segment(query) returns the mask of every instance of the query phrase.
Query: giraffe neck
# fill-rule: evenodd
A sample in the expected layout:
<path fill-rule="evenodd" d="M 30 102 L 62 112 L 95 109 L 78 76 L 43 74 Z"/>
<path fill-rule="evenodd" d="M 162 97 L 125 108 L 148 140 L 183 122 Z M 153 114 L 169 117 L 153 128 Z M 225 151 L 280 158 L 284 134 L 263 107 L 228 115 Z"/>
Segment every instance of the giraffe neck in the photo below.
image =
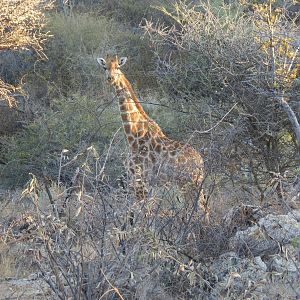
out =
<path fill-rule="evenodd" d="M 119 107 L 125 133 L 129 142 L 134 138 L 143 137 L 150 132 L 160 136 L 164 136 L 164 135 L 159 126 L 147 115 L 135 94 L 131 85 L 124 75 L 122 73 L 115 87 L 116 93 L 119 100 Z"/>
<path fill-rule="evenodd" d="M 119 79 L 115 86 L 116 92 L 118 96 L 119 100 L 120 109 L 121 113 L 124 113 L 139 112 L 140 116 L 140 119 L 150 120 L 149 116 L 147 114 L 144 110 L 137 97 L 130 83 L 124 75 L 125 74 L 121 74 Z M 131 103 L 131 105 L 127 106 L 122 106 L 123 103 Z"/>

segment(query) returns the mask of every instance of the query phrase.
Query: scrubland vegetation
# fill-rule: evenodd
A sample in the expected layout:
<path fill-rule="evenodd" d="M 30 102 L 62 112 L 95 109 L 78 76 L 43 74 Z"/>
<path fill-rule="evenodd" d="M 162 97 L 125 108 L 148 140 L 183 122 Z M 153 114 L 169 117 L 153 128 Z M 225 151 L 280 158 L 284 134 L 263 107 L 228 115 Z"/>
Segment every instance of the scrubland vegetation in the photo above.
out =
<path fill-rule="evenodd" d="M 0 130 L 1 221 L 0 228 L 0 275 L 4 277 L 24 276 L 35 271 L 48 285 L 51 293 L 43 296 L 47 299 L 254 299 L 258 296 L 254 288 L 232 286 L 231 281 L 218 287 L 219 279 L 211 266 L 224 254 L 233 251 L 252 259 L 255 255 L 249 251 L 232 248 L 231 238 L 239 231 L 257 223 L 256 214 L 286 214 L 299 208 L 300 174 L 300 105 L 300 56 L 299 3 L 291 1 L 222 1 L 90 0 L 48 1 L 28 0 L 27 11 L 19 10 L 18 1 L 0 0 L 0 98 L 0 115 L 2 119 Z M 124 136 L 117 102 L 95 60 L 111 52 L 129 58 L 124 72 L 131 82 L 144 108 L 170 138 L 190 143 L 203 155 L 205 162 L 204 190 L 211 211 L 209 224 L 185 205 L 181 191 L 176 186 L 150 187 L 148 200 L 137 204 L 132 192 L 126 163 L 128 148 Z M 290 298 L 279 292 L 284 300 L 299 297 L 299 268 L 294 282 L 289 279 Z M 295 236 L 291 243 L 293 249 L 300 251 L 299 236 Z M 133 224 L 126 222 L 131 211 L 135 212 Z M 263 299 L 275 299 L 276 293 L 269 292 Z M 265 251 L 258 256 L 267 257 L 275 253 Z M 223 272 L 234 275 L 240 271 L 231 269 Z M 26 261 L 26 270 L 20 266 Z"/>

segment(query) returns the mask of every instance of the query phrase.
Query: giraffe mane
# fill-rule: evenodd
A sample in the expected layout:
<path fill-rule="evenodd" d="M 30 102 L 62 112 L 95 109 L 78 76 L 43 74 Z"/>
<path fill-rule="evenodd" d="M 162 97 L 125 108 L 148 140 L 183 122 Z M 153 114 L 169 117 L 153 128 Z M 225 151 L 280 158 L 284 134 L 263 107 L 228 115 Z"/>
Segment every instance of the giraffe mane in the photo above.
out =
<path fill-rule="evenodd" d="M 124 83 L 126 88 L 130 93 L 131 97 L 140 113 L 148 120 L 152 120 L 150 118 L 144 110 L 137 97 L 132 87 L 132 86 L 123 73 L 122 72 L 123 82 Z"/>

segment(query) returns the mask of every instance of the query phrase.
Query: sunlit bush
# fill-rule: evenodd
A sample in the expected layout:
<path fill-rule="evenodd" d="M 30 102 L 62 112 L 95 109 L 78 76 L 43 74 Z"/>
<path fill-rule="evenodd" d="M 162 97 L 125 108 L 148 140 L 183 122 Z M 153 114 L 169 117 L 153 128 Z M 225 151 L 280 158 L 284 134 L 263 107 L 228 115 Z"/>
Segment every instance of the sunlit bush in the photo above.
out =
<path fill-rule="evenodd" d="M 184 111 L 190 114 L 187 130 L 201 132 L 194 137 L 206 141 L 211 159 L 215 164 L 218 160 L 217 169 L 222 170 L 235 181 L 242 178 L 246 184 L 262 185 L 261 194 L 273 175 L 288 172 L 293 180 L 297 163 L 297 150 L 294 132 L 288 116 L 276 99 L 279 94 L 278 87 L 272 86 L 272 56 L 265 53 L 280 50 L 278 46 L 264 50 L 266 39 L 273 34 L 273 40 L 283 39 L 281 35 L 289 36 L 288 47 L 291 55 L 295 56 L 297 45 L 296 25 L 283 7 L 280 11 L 273 5 L 275 1 L 268 1 L 268 4 L 253 7 L 254 11 L 245 14 L 245 7 L 236 3 L 236 5 L 223 4 L 219 6 L 214 6 L 207 2 L 191 3 L 180 1 L 172 9 L 160 8 L 164 13 L 173 19 L 174 26 L 170 27 L 155 23 L 150 20 L 146 21 L 143 26 L 153 46 L 153 51 L 156 56 L 156 70 L 157 78 L 172 104 L 172 108 L 176 107 L 179 112 Z M 300 89 L 293 85 L 297 68 L 297 58 L 292 60 L 283 53 L 276 52 L 276 73 L 280 64 L 291 70 L 287 73 L 293 77 L 286 92 L 291 107 L 297 112 L 296 98 Z M 276 11 L 276 21 L 271 32 L 268 11 Z M 287 130 L 294 138 L 288 143 L 281 138 Z M 188 123 L 183 119 L 182 129 Z M 277 80 L 283 75 L 277 74 Z"/>
<path fill-rule="evenodd" d="M 43 30 L 46 24 L 45 15 L 45 10 L 52 7 L 52 1 L 38 0 L 28 0 L 20 1 L 0 0 L 0 51 L 11 49 L 33 49 L 40 57 L 44 57 L 43 48 L 44 41 L 49 37 L 49 33 Z M 4 82 L 0 78 L 0 100 L 6 100 L 11 107 L 15 102 L 14 93 L 20 93 L 21 88 Z"/>

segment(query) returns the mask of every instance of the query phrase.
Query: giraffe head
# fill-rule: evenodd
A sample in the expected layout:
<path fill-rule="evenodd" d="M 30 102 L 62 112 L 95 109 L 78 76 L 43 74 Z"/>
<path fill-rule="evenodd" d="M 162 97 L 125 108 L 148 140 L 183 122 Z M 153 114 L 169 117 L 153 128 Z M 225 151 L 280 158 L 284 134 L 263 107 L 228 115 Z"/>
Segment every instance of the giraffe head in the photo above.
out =
<path fill-rule="evenodd" d="M 122 57 L 119 59 L 116 54 L 112 56 L 108 55 L 107 54 L 106 59 L 102 58 L 97 58 L 97 61 L 101 67 L 105 70 L 107 80 L 113 85 L 114 85 L 118 84 L 118 82 L 122 74 L 120 67 L 124 65 L 127 61 L 127 57 Z"/>

